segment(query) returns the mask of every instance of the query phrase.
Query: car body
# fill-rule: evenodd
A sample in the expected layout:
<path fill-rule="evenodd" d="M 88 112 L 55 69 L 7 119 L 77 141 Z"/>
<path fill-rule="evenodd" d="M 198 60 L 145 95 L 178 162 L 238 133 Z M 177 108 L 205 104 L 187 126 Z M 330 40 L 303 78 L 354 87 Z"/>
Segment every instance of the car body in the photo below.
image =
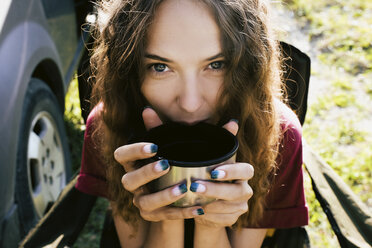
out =
<path fill-rule="evenodd" d="M 43 213 L 35 215 L 35 210 L 27 210 L 34 206 L 30 200 L 30 189 L 21 192 L 25 185 L 31 185 L 40 191 L 40 187 L 34 182 L 26 182 L 22 187 L 18 184 L 29 179 L 33 176 L 41 182 L 52 183 L 55 178 L 41 173 L 38 163 L 41 158 L 54 168 L 56 164 L 62 163 L 65 167 L 60 167 L 63 177 L 54 191 L 54 198 L 69 179 L 69 154 L 63 124 L 64 100 L 69 83 L 79 65 L 87 35 L 81 31 L 81 26 L 88 11 L 91 7 L 90 1 L 64 0 L 2 0 L 0 6 L 0 139 L 0 247 L 16 247 L 20 240 Z M 39 138 L 38 145 L 33 145 L 32 139 L 35 135 L 35 129 L 47 128 L 50 124 L 52 135 L 49 140 L 59 149 L 63 144 L 61 151 L 54 152 L 47 149 L 45 155 L 37 155 L 35 159 L 29 159 L 32 155 L 32 148 L 39 149 L 43 144 L 43 140 Z M 25 160 L 27 167 L 21 169 L 19 165 L 21 160 Z M 29 212 L 20 215 L 20 206 Z M 21 128 L 29 130 L 26 135 L 22 134 Z M 43 107 L 39 106 L 38 100 L 44 100 Z M 53 113 L 49 113 L 49 105 L 53 105 Z M 22 170 L 26 171 L 22 177 L 18 175 Z M 28 198 L 28 205 L 24 206 L 23 201 Z M 29 89 L 33 85 L 34 91 Z M 44 205 L 42 213 L 46 209 Z M 41 189 L 45 189 L 45 184 Z"/>

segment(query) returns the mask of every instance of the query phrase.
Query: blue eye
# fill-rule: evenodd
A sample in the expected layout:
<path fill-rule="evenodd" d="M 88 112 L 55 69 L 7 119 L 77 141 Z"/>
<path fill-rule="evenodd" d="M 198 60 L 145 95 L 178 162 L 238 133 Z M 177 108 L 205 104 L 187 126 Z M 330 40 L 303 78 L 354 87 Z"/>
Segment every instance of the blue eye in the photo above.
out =
<path fill-rule="evenodd" d="M 157 63 L 158 64 L 153 64 L 152 66 L 154 70 L 154 71 L 158 72 L 162 72 L 166 71 L 167 67 L 165 64 Z"/>
<path fill-rule="evenodd" d="M 208 66 L 212 69 L 215 70 L 219 70 L 223 68 L 224 66 L 224 62 L 220 61 L 215 61 L 217 62 L 213 62 Z"/>

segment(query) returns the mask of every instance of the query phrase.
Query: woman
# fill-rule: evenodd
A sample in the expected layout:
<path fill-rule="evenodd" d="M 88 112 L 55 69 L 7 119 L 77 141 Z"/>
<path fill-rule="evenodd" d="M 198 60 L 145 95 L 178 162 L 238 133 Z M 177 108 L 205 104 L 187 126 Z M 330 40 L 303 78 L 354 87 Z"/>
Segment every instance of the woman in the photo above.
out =
<path fill-rule="evenodd" d="M 97 25 L 97 39 L 91 62 L 95 81 L 92 100 L 95 106 L 88 119 L 84 145 L 82 167 L 76 188 L 86 193 L 104 196 L 110 199 L 116 229 L 122 247 L 183 247 L 185 241 L 185 219 L 194 219 L 195 225 L 193 240 L 194 247 L 260 247 L 268 228 L 287 228 L 306 225 L 308 220 L 302 182 L 302 172 L 301 127 L 295 115 L 283 103 L 279 51 L 269 23 L 266 3 L 259 0 L 135 0 L 112 0 L 101 3 Z M 217 183 L 198 181 L 192 191 L 219 199 L 207 205 L 187 208 L 176 208 L 168 205 L 183 197 L 188 188 L 181 184 L 150 195 L 146 190 L 145 184 L 169 172 L 169 164 L 164 160 L 148 164 L 140 168 L 135 167 L 135 161 L 155 156 L 157 144 L 143 143 L 130 143 L 131 139 L 140 133 L 169 121 L 174 121 L 192 125 L 199 122 L 206 122 L 222 126 L 238 137 L 240 145 L 236 159 L 215 169 L 213 173 Z M 227 180 L 235 183 L 222 183 Z"/>

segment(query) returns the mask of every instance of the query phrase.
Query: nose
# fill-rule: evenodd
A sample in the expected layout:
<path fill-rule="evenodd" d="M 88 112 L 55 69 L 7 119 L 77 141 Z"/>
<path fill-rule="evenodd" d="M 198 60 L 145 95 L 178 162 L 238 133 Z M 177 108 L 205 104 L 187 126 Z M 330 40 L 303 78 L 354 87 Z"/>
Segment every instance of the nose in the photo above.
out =
<path fill-rule="evenodd" d="M 203 94 L 201 85 L 197 76 L 193 75 L 188 75 L 183 78 L 183 82 L 182 87 L 180 90 L 178 98 L 178 103 L 181 109 L 187 113 L 191 113 L 195 112 L 200 109 L 203 104 Z"/>

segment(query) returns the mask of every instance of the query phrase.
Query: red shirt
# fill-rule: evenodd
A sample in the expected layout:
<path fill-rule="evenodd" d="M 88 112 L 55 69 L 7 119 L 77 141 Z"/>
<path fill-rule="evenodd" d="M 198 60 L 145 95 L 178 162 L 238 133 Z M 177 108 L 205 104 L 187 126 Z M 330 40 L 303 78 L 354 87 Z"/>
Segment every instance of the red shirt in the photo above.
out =
<path fill-rule="evenodd" d="M 270 191 L 266 197 L 266 203 L 267 207 L 264 211 L 263 217 L 259 222 L 257 226 L 250 226 L 258 228 L 288 228 L 306 225 L 308 224 L 308 210 L 305 199 L 303 183 L 302 158 L 301 126 L 295 114 L 287 107 L 283 105 L 282 111 L 282 128 L 285 132 L 283 138 L 279 151 L 277 172 L 274 179 L 274 183 Z M 77 183 L 75 187 L 82 192 L 103 197 L 108 198 L 105 171 L 105 166 L 101 161 L 98 149 L 96 148 L 91 136 L 94 128 L 94 119 L 97 111 L 96 107 L 90 114 L 87 121 L 83 147 L 81 168 Z"/>

